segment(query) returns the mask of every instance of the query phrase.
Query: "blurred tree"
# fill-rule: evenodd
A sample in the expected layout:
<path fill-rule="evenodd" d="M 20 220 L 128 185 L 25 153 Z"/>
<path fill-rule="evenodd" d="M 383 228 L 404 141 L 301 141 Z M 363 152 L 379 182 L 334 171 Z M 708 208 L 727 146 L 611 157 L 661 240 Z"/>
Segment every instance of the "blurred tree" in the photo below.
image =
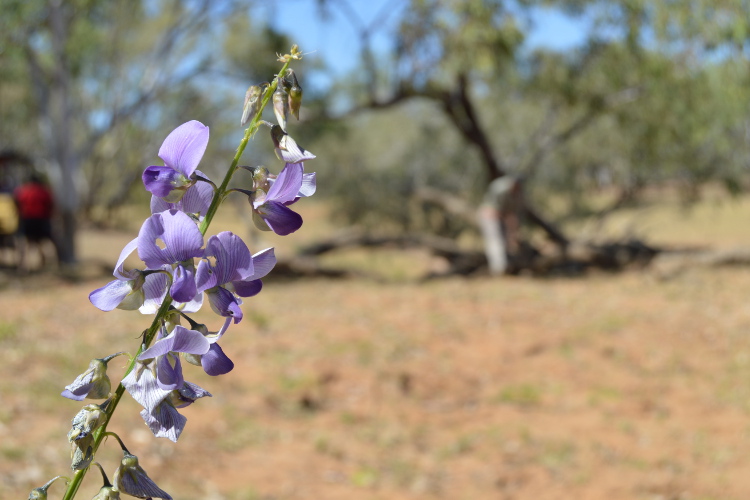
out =
<path fill-rule="evenodd" d="M 660 2 L 640 0 L 557 0 L 510 2 L 499 0 L 411 0 L 392 35 L 395 49 L 387 58 L 362 57 L 363 69 L 342 84 L 356 104 L 345 116 L 367 126 L 367 133 L 345 141 L 338 139 L 338 193 L 345 206 L 339 211 L 351 220 L 388 220 L 407 230 L 421 229 L 454 238 L 473 222 L 473 212 L 491 179 L 510 174 L 526 177 L 530 201 L 527 214 L 561 244 L 567 239 L 530 208 L 555 203 L 558 217 L 592 210 L 583 194 L 605 186 L 612 194 L 609 205 L 595 209 L 606 213 L 636 199 L 645 186 L 658 182 L 677 182 L 693 193 L 701 183 L 719 180 L 736 189 L 750 152 L 744 138 L 748 125 L 746 113 L 737 103 L 750 99 L 746 58 L 731 57 L 744 53 L 747 20 L 734 21 L 742 9 L 739 1 Z M 580 17 L 588 38 L 579 48 L 563 52 L 527 49 L 522 42 L 538 8 L 560 8 Z M 365 43 L 382 20 L 376 16 L 371 24 L 351 21 Z M 329 8 L 352 11 L 349 0 L 325 0 Z M 365 177 L 384 189 L 355 188 L 356 180 Z M 376 156 L 365 153 L 385 144 L 389 152 Z M 358 165 L 354 172 L 341 168 L 347 161 Z M 697 21 L 690 9 L 707 13 Z M 396 146 L 397 136 L 409 147 Z M 393 10 L 387 3 L 382 16 Z M 425 206 L 432 214 L 425 217 Z"/>
<path fill-rule="evenodd" d="M 173 115 L 184 117 L 201 102 L 200 96 L 190 100 L 172 98 L 207 70 L 214 55 L 202 40 L 215 36 L 221 20 L 231 16 L 248 2 L 225 1 L 218 4 L 207 0 L 150 2 L 127 0 L 0 0 L 0 59 L 3 69 L 0 79 L 0 94 L 3 104 L 0 110 L 0 135 L 5 145 L 33 153 L 39 160 L 47 162 L 55 190 L 62 228 L 58 251 L 61 263 L 75 263 L 76 218 L 82 206 L 89 209 L 97 203 L 112 204 L 123 201 L 142 171 L 144 150 L 153 151 L 159 144 L 148 134 L 166 118 L 174 124 Z M 171 102 L 174 112 L 166 105 Z"/>

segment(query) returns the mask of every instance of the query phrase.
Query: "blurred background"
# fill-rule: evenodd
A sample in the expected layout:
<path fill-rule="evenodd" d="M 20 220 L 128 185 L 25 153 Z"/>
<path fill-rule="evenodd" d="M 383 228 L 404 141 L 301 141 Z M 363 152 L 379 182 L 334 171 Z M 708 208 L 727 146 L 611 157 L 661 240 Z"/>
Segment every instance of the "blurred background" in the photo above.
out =
<path fill-rule="evenodd" d="M 215 397 L 188 410 L 189 427 L 177 447 L 148 439 L 140 422 L 121 423 L 147 453 L 156 476 L 182 498 L 242 499 L 319 498 L 628 498 L 671 499 L 746 498 L 750 491 L 748 309 L 742 298 L 750 282 L 749 181 L 750 6 L 739 0 L 0 0 L 0 345 L 6 353 L 0 423 L 11 436 L 0 449 L 1 494 L 16 497 L 67 469 L 62 413 L 56 387 L 109 345 L 137 336 L 145 319 L 119 311 L 104 315 L 87 304 L 87 293 L 109 281 L 114 261 L 150 211 L 141 176 L 171 129 L 193 118 L 211 127 L 211 140 L 200 168 L 214 180 L 222 177 L 244 132 L 239 123 L 246 88 L 273 78 L 280 55 L 297 43 L 306 55 L 294 68 L 305 93 L 299 120 L 289 119 L 288 133 L 319 157 L 305 166 L 318 175 L 318 193 L 297 205 L 306 225 L 287 239 L 254 232 L 245 199 L 231 197 L 215 226 L 245 235 L 254 251 L 274 244 L 283 262 L 233 338 L 235 350 L 250 360 L 225 380 L 203 380 Z M 241 163 L 280 168 L 263 128 L 249 146 Z M 33 226 L 25 219 L 47 219 L 49 225 Z M 283 317 L 292 302 L 299 316 Z M 38 210 L 25 213 L 26 196 Z"/>

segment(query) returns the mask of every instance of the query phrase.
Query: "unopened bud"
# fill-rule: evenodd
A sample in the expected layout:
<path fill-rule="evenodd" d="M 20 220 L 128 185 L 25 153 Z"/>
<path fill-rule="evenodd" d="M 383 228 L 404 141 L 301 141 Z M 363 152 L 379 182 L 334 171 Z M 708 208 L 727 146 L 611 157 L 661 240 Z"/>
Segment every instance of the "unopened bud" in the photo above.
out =
<path fill-rule="evenodd" d="M 243 108 L 243 112 L 241 120 L 241 126 L 245 125 L 256 116 L 260 109 L 261 99 L 263 92 L 261 85 L 254 85 L 249 87 L 246 93 Z"/>
<path fill-rule="evenodd" d="M 29 495 L 28 500 L 47 500 L 47 491 L 51 484 L 58 479 L 62 478 L 68 482 L 71 480 L 67 477 L 63 476 L 56 476 L 56 477 L 47 482 L 44 486 L 37 488 L 33 489 Z"/>
<path fill-rule="evenodd" d="M 299 121 L 299 111 L 301 106 L 302 100 L 303 90 L 299 84 L 297 80 L 296 76 L 293 70 L 289 69 L 287 73 L 292 79 L 292 84 L 290 89 L 288 93 L 289 97 L 289 101 L 288 103 L 291 114 Z"/>
<path fill-rule="evenodd" d="M 279 78 L 277 88 L 273 95 L 273 109 L 278 123 L 282 130 L 286 130 L 286 114 L 289 106 L 288 99 L 288 94 L 282 83 L 283 79 Z"/>
<path fill-rule="evenodd" d="M 98 466 L 101 472 L 104 484 L 97 494 L 92 500 L 120 500 L 119 491 L 113 487 L 100 464 L 97 461 L 92 464 Z"/>

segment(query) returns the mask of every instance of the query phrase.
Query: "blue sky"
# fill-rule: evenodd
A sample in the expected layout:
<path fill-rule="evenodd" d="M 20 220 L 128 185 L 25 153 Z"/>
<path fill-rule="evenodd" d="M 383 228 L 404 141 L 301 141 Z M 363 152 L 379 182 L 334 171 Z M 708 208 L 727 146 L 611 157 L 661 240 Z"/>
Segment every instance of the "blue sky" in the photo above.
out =
<path fill-rule="evenodd" d="M 359 56 L 360 45 L 356 30 L 352 28 L 352 17 L 367 27 L 385 11 L 389 13 L 385 17 L 385 29 L 374 29 L 373 44 L 376 52 L 386 53 L 390 48 L 390 40 L 387 34 L 395 25 L 407 2 L 402 0 L 347 0 L 353 11 L 353 16 L 345 16 L 339 8 L 331 8 L 328 19 L 321 19 L 317 0 L 277 0 L 262 4 L 258 13 L 267 18 L 281 31 L 291 34 L 292 39 L 306 52 L 311 52 L 309 58 L 321 58 L 336 76 L 345 73 L 356 67 Z M 529 49 L 544 47 L 557 50 L 568 49 L 582 43 L 586 34 L 584 21 L 572 19 L 557 10 L 539 8 L 532 12 L 533 28 L 529 31 L 525 46 Z M 315 80 L 310 83 L 314 86 L 327 86 L 331 81 L 319 74 Z"/>

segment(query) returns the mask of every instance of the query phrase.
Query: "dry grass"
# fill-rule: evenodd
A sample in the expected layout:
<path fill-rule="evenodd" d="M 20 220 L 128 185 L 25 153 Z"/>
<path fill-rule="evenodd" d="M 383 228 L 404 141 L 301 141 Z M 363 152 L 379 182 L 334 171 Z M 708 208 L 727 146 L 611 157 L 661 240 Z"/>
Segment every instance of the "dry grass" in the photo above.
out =
<path fill-rule="evenodd" d="M 246 303 L 246 320 L 232 329 L 221 345 L 238 366 L 230 375 L 214 379 L 189 366 L 186 376 L 215 394 L 183 411 L 190 421 L 178 444 L 152 438 L 140 420 L 137 404 L 126 400 L 109 428 L 119 433 L 154 478 L 176 498 L 189 499 L 548 499 L 745 499 L 750 493 L 750 310 L 745 295 L 750 288 L 750 269 L 691 269 L 668 280 L 658 280 L 647 271 L 573 279 L 454 279 L 420 285 L 408 279 L 411 270 L 425 265 L 415 253 L 411 267 L 382 254 L 373 254 L 372 266 L 395 269 L 395 281 L 267 281 L 263 293 Z M 120 311 L 102 313 L 88 304 L 86 294 L 109 279 L 99 273 L 83 283 L 67 283 L 41 274 L 20 280 L 10 277 L 1 293 L 0 342 L 4 362 L 0 366 L 0 428 L 5 436 L 0 447 L 0 498 L 24 498 L 33 487 L 68 469 L 66 433 L 79 404 L 56 396 L 94 357 L 134 346 L 147 318 Z M 750 219 L 750 202 L 742 200 L 724 205 L 697 207 L 691 220 L 668 207 L 656 210 L 644 227 L 660 243 L 750 244 L 743 222 Z M 88 261 L 102 255 L 112 262 L 131 234 L 85 234 L 84 247 Z M 110 442 L 99 459 L 112 472 L 119 452 Z M 93 474 L 86 481 L 80 498 L 89 498 L 99 489 Z M 341 257 L 365 265 L 367 255 L 351 254 Z M 121 373 L 123 363 L 114 363 L 113 375 Z"/>

